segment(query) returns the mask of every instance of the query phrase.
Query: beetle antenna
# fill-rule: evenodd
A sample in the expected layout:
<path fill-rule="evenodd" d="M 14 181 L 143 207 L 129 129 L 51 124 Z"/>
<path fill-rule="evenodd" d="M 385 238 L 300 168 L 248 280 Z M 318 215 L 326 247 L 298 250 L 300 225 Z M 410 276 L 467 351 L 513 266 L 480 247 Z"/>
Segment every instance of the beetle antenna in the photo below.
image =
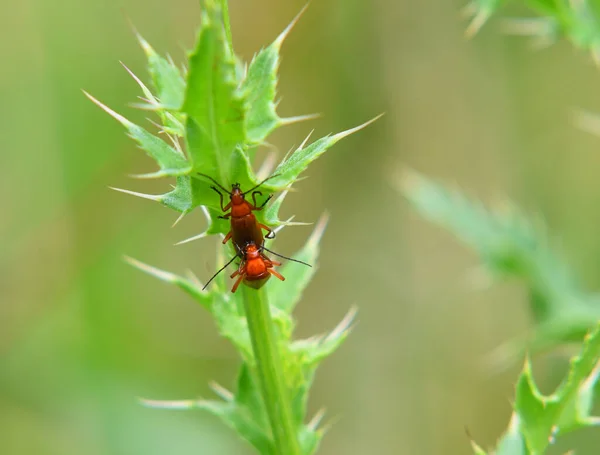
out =
<path fill-rule="evenodd" d="M 205 290 L 207 286 L 211 283 L 212 280 L 235 260 L 238 256 L 239 255 L 235 255 L 232 259 L 227 262 L 227 264 L 226 264 L 214 274 L 204 286 L 201 290 Z"/>
<path fill-rule="evenodd" d="M 226 189 L 219 183 L 213 178 L 205 174 L 201 173 L 197 173 L 197 175 L 204 177 L 210 180 L 214 183 L 225 192 L 228 194 L 231 194 L 231 191 Z"/>
<path fill-rule="evenodd" d="M 274 178 L 280 175 L 281 174 L 274 174 L 266 178 L 259 183 L 254 187 L 244 192 L 243 194 L 245 194 L 249 193 L 258 188 L 262 185 L 269 180 Z"/>
<path fill-rule="evenodd" d="M 305 265 L 309 267 L 311 267 L 313 266 L 305 262 L 295 259 L 281 255 L 270 250 L 263 246 L 262 245 L 261 249 L 267 251 L 272 254 L 281 258 L 291 261 L 299 263 Z"/>

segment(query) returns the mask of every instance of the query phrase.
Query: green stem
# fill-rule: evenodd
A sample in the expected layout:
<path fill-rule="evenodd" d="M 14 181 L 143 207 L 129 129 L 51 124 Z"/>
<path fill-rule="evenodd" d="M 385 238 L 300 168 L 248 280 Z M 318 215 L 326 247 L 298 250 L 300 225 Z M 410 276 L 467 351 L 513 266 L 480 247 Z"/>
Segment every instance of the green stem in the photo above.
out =
<path fill-rule="evenodd" d="M 230 50 L 233 54 L 233 49 L 232 36 L 229 16 L 228 1 L 226 0 L 221 0 L 223 16 L 224 23 L 226 35 Z"/>
<path fill-rule="evenodd" d="M 281 455 L 297 455 L 301 454 L 297 436 L 296 426 L 293 421 L 289 394 L 285 384 L 278 340 L 275 335 L 273 324 L 270 313 L 267 294 L 264 287 L 256 290 L 243 285 L 245 310 L 263 398 L 271 426 L 277 453 Z"/>

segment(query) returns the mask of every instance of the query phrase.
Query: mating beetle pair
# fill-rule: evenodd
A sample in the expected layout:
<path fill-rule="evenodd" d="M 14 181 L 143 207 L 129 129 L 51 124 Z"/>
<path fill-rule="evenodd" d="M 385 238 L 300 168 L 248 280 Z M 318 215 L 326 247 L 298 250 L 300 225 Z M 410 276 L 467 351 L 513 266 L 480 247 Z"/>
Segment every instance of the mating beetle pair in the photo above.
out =
<path fill-rule="evenodd" d="M 242 192 L 239 183 L 233 184 L 230 192 L 210 176 L 198 173 L 198 175 L 208 179 L 217 186 L 210 186 L 220 197 L 221 210 L 226 213 L 219 218 L 230 219 L 230 229 L 223 241 L 223 245 L 232 240 L 237 253 L 228 263 L 215 273 L 203 288 L 204 290 L 214 278 L 237 258 L 241 259 L 238 269 L 230 277 L 237 278 L 231 290 L 235 293 L 241 281 L 248 286 L 257 289 L 263 286 L 272 274 L 282 281 L 286 280 L 281 274 L 274 270 L 274 266 L 280 266 L 280 262 L 268 258 L 262 251 L 267 251 L 282 258 L 301 263 L 310 267 L 307 263 L 280 255 L 264 247 L 264 238 L 270 239 L 275 238 L 275 232 L 267 226 L 258 222 L 253 212 L 263 209 L 273 195 L 271 195 L 259 206 L 256 201 L 256 195 L 263 195 L 257 189 L 268 180 L 277 176 L 273 175 L 246 192 Z M 229 195 L 230 201 L 224 206 L 224 193 Z M 245 197 L 250 192 L 252 196 L 252 203 L 248 202 Z M 262 230 L 268 231 L 263 238 Z"/>

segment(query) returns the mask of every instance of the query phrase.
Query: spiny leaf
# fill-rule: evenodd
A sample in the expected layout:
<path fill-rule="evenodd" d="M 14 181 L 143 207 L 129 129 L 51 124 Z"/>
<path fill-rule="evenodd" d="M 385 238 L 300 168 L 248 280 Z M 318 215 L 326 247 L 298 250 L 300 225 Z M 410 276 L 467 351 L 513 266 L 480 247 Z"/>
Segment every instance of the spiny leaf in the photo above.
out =
<path fill-rule="evenodd" d="M 319 139 L 307 146 L 303 145 L 294 151 L 287 159 L 280 163 L 273 174 L 278 175 L 264 185 L 265 188 L 270 188 L 274 190 L 284 188 L 292 184 L 303 171 L 307 168 L 309 164 L 315 160 L 340 140 L 364 128 L 379 119 L 384 114 L 382 114 L 358 126 L 331 136 L 327 136 Z"/>
<path fill-rule="evenodd" d="M 185 81 L 178 67 L 171 61 L 166 59 L 159 55 L 145 39 L 136 31 L 136 35 L 139 42 L 147 57 L 148 63 L 148 69 L 152 79 L 153 84 L 156 90 L 156 95 L 162 108 L 177 110 L 181 108 L 183 101 L 185 89 Z"/>
<path fill-rule="evenodd" d="M 475 455 L 487 455 L 487 453 L 478 445 L 475 442 L 471 441 L 471 446 Z"/>
<path fill-rule="evenodd" d="M 208 186 L 204 183 L 186 176 L 180 176 L 176 178 L 176 183 L 172 191 L 162 194 L 157 195 L 141 193 L 129 190 L 111 187 L 111 189 L 138 197 L 159 202 L 167 207 L 180 212 L 184 214 L 190 211 L 198 205 L 192 198 L 197 194 L 201 194 L 201 190 L 192 191 L 192 187 L 204 187 Z M 202 192 L 206 193 L 209 190 L 203 189 Z"/>
<path fill-rule="evenodd" d="M 161 196 L 160 202 L 168 207 L 183 213 L 187 213 L 202 203 L 207 206 L 214 207 L 214 204 L 203 203 L 207 195 L 213 193 L 208 182 L 198 179 L 185 176 L 176 178 L 176 184 L 173 190 Z M 215 213 L 211 212 L 212 220 L 216 219 Z"/>
<path fill-rule="evenodd" d="M 255 377 L 253 376 L 254 372 L 244 363 L 240 368 L 237 383 L 237 388 L 235 396 L 235 400 L 240 407 L 247 409 L 256 425 L 263 429 L 265 433 L 269 433 L 269 424 L 263 400 Z"/>
<path fill-rule="evenodd" d="M 282 224 L 279 220 L 278 214 L 282 204 L 287 195 L 289 191 L 285 190 L 261 212 L 261 220 L 268 226 L 276 226 Z"/>
<path fill-rule="evenodd" d="M 145 103 L 136 103 L 132 106 L 145 110 L 150 110 L 155 112 L 159 115 L 162 124 L 161 129 L 162 131 L 175 137 L 183 137 L 184 133 L 183 125 L 181 117 L 178 113 L 168 111 L 167 109 L 162 106 L 155 96 L 145 84 L 125 65 L 121 62 L 125 69 L 138 84 L 142 90 L 145 98 Z"/>
<path fill-rule="evenodd" d="M 532 35 L 538 37 L 543 43 L 552 43 L 561 35 L 568 39 L 574 46 L 590 52 L 596 64 L 600 66 L 600 18 L 596 4 L 587 0 L 529 0 L 525 3 L 530 9 L 541 17 L 512 20 L 508 22 L 512 25 L 509 29 L 521 35 Z M 472 0 L 465 10 L 466 14 L 473 18 L 466 31 L 467 36 L 473 36 L 499 8 L 505 2 L 501 0 Z"/>
<path fill-rule="evenodd" d="M 202 25 L 194 52 L 190 55 L 187 85 L 183 110 L 188 116 L 186 128 L 187 132 L 188 149 L 194 170 L 199 170 L 211 176 L 224 185 L 228 185 L 233 177 L 230 173 L 230 159 L 235 149 L 245 142 L 245 131 L 244 127 L 245 109 L 243 101 L 236 90 L 240 82 L 237 77 L 235 60 L 226 42 L 220 8 L 212 1 L 206 1 L 202 16 Z"/>
<path fill-rule="evenodd" d="M 319 362 L 333 353 L 345 340 L 349 334 L 357 312 L 355 308 L 352 308 L 334 329 L 326 337 L 315 337 L 311 339 L 305 350 L 306 355 L 304 359 L 305 366 L 316 367 Z"/>
<path fill-rule="evenodd" d="M 194 180 L 187 176 L 181 176 L 176 179 L 176 185 L 172 191 L 161 195 L 160 202 L 166 206 L 179 212 L 186 213 L 190 211 L 194 208 L 193 197 L 191 186 Z"/>
<path fill-rule="evenodd" d="M 315 453 L 318 448 L 323 435 L 323 432 L 320 430 L 313 430 L 310 426 L 306 425 L 301 425 L 299 433 L 299 441 L 302 453 L 305 455 L 310 455 Z"/>
<path fill-rule="evenodd" d="M 496 454 L 542 454 L 555 438 L 571 431 L 600 423 L 600 419 L 591 415 L 593 394 L 592 390 L 598 379 L 600 372 L 600 323 L 591 334 L 587 334 L 580 354 L 571 360 L 568 375 L 552 395 L 545 396 L 539 392 L 532 375 L 531 365 L 527 360 L 517 383 L 513 417 L 506 433 L 500 440 Z"/>
<path fill-rule="evenodd" d="M 252 418 L 247 408 L 239 406 L 237 402 L 233 401 L 229 401 L 225 402 L 212 400 L 190 400 L 172 401 L 154 400 L 142 399 L 142 403 L 149 407 L 161 409 L 180 410 L 203 410 L 217 417 L 228 426 L 233 429 L 242 437 L 255 447 L 259 453 L 269 455 L 277 455 L 272 440 L 256 422 Z"/>
<path fill-rule="evenodd" d="M 517 415 L 513 414 L 510 421 L 508 430 L 499 441 L 495 450 L 492 455 L 531 455 L 526 446 L 524 438 L 520 431 L 520 422 Z"/>
<path fill-rule="evenodd" d="M 452 192 L 415 172 L 405 172 L 399 181 L 398 188 L 415 208 L 425 217 L 447 228 L 463 241 L 476 250 L 485 264 L 496 274 L 502 276 L 516 276 L 525 280 L 532 292 L 531 306 L 533 314 L 538 323 L 566 309 L 572 310 L 583 305 L 577 298 L 583 294 L 565 262 L 548 247 L 546 239 L 515 209 L 492 212 L 488 212 L 479 202 L 472 201 L 457 192 Z"/>
<path fill-rule="evenodd" d="M 600 318 L 600 308 L 597 298 L 588 296 L 580 287 L 564 260 L 549 247 L 545 237 L 523 216 L 515 209 L 492 212 L 485 209 L 479 202 L 470 200 L 456 191 L 452 192 L 412 171 L 404 174 L 397 185 L 410 202 L 427 218 L 447 228 L 477 252 L 486 266 L 498 277 L 513 276 L 524 279 L 529 291 L 529 305 L 535 324 L 527 339 L 512 340 L 499 348 L 491 361 L 493 368 L 502 367 L 522 356 L 526 349 L 535 352 L 546 350 L 568 342 L 577 342 Z"/>
<path fill-rule="evenodd" d="M 188 294 L 195 300 L 206 308 L 210 310 L 211 302 L 210 294 L 201 290 L 199 283 L 195 283 L 187 279 L 169 272 L 164 271 L 146 264 L 130 257 L 125 257 L 126 262 L 138 269 L 163 281 L 174 284 Z"/>
<path fill-rule="evenodd" d="M 287 313 L 290 314 L 301 297 L 303 292 L 310 282 L 316 271 L 316 264 L 319 252 L 319 244 L 327 224 L 328 219 L 328 215 L 323 215 L 319 221 L 312 234 L 301 250 L 294 255 L 293 258 L 307 263 L 313 265 L 310 267 L 291 261 L 287 261 L 281 269 L 281 273 L 286 277 L 285 287 L 281 286 L 272 288 L 270 293 L 271 305 Z"/>
<path fill-rule="evenodd" d="M 276 105 L 275 101 L 277 81 L 277 73 L 280 62 L 280 49 L 283 42 L 295 24 L 307 8 L 306 5 L 292 22 L 277 38 L 273 43 L 266 48 L 261 50 L 253 59 L 250 64 L 247 75 L 243 82 L 241 89 L 246 107 L 245 125 L 248 143 L 261 144 L 271 132 L 283 123 L 276 113 Z"/>
<path fill-rule="evenodd" d="M 126 261 L 135 267 L 162 280 L 176 285 L 187 293 L 211 312 L 216 322 L 219 333 L 224 337 L 230 340 L 237 348 L 240 352 L 245 360 L 251 363 L 253 362 L 253 355 L 246 320 L 243 314 L 238 311 L 236 301 L 239 297 L 220 291 L 219 287 L 208 292 L 201 289 L 201 285 L 182 277 L 153 267 L 131 258 L 126 257 Z"/>
<path fill-rule="evenodd" d="M 342 343 L 346 339 L 356 312 L 353 308 L 330 334 L 324 337 L 314 337 L 304 340 L 298 340 L 291 343 L 289 353 L 285 356 L 289 359 L 286 371 L 286 377 L 292 399 L 292 411 L 296 421 L 301 422 L 306 414 L 308 394 L 313 381 L 316 369 L 320 361 L 334 352 Z M 311 441 L 317 444 L 323 432 L 316 429 L 318 422 L 313 422 L 312 428 L 307 428 L 307 436 L 313 433 Z"/>
<path fill-rule="evenodd" d="M 466 37 L 472 37 L 477 33 L 502 4 L 505 0 L 471 0 L 467 7 L 465 7 L 465 15 L 471 18 L 471 22 L 465 32 Z"/>
<path fill-rule="evenodd" d="M 153 178 L 158 177 L 183 175 L 189 172 L 191 168 L 184 156 L 175 149 L 159 138 L 151 134 L 142 128 L 129 121 L 124 117 L 112 110 L 84 91 L 85 95 L 92 101 L 122 124 L 127 129 L 130 136 L 139 143 L 142 149 L 146 151 L 148 155 L 154 159 L 160 167 L 160 171 L 151 174 L 147 174 L 139 177 Z"/>

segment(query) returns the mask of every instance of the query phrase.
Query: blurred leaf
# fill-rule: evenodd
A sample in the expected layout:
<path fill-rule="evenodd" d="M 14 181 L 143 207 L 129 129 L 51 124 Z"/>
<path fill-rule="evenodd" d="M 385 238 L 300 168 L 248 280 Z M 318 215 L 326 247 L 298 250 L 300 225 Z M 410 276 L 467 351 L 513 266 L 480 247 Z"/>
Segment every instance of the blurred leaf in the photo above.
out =
<path fill-rule="evenodd" d="M 317 336 L 302 340 L 296 340 L 291 343 L 290 349 L 297 364 L 288 366 L 288 374 L 292 374 L 300 372 L 301 378 L 288 377 L 288 382 L 292 385 L 291 389 L 293 398 L 292 399 L 294 415 L 298 418 L 305 415 L 308 395 L 314 376 L 317 367 L 320 362 L 338 349 L 347 337 L 349 333 L 356 314 L 356 310 L 351 309 L 338 325 L 326 336 Z"/>
<path fill-rule="evenodd" d="M 229 400 L 228 412 L 220 417 L 229 420 L 229 425 L 233 427 L 261 453 L 272 454 L 276 453 L 273 443 L 270 436 L 270 428 L 263 402 L 256 382 L 252 375 L 251 371 L 246 364 L 242 364 L 238 378 L 236 394 Z"/>
<path fill-rule="evenodd" d="M 452 231 L 456 236 L 475 250 L 494 276 L 505 277 L 513 276 L 524 280 L 529 290 L 529 305 L 535 324 L 528 339 L 511 341 L 500 348 L 491 363 L 504 363 L 514 361 L 528 349 L 535 351 L 546 350 L 568 342 L 577 342 L 600 318 L 600 307 L 598 298 L 585 293 L 574 278 L 566 262 L 549 247 L 545 237 L 523 216 L 514 207 L 507 210 L 488 211 L 479 202 L 470 200 L 456 191 L 451 191 L 412 171 L 406 173 L 400 182 L 399 187 L 411 204 L 425 217 Z"/>
<path fill-rule="evenodd" d="M 600 65 L 600 17 L 597 3 L 586 0 L 528 0 L 524 3 L 534 12 L 542 17 L 536 18 L 529 18 L 507 21 L 510 26 L 506 29 L 521 35 L 532 35 L 546 43 L 554 42 L 561 35 L 568 39 L 576 47 L 590 52 L 596 63 Z M 501 0 L 472 0 L 466 8 L 467 15 L 472 18 L 466 32 L 467 36 L 473 36 L 505 2 Z"/>
<path fill-rule="evenodd" d="M 471 21 L 465 33 L 467 37 L 471 37 L 476 34 L 496 11 L 501 7 L 505 0 L 471 0 L 465 8 L 465 13 L 471 20 Z"/>
<path fill-rule="evenodd" d="M 302 425 L 299 432 L 299 441 L 301 449 L 303 454 L 308 455 L 312 454 L 316 452 L 318 448 L 323 435 L 323 431 L 319 430 L 315 430 L 308 425 Z"/>
<path fill-rule="evenodd" d="M 235 399 L 239 406 L 246 408 L 251 415 L 254 421 L 265 433 L 269 434 L 269 424 L 267 415 L 259 388 L 251 370 L 246 364 L 242 364 L 238 376 L 237 391 Z"/>
<path fill-rule="evenodd" d="M 566 378 L 553 394 L 546 396 L 540 393 L 534 381 L 529 360 L 527 360 L 517 383 L 513 417 L 507 433 L 501 438 L 496 454 L 541 454 L 559 436 L 577 429 L 600 424 L 600 418 L 591 415 L 593 389 L 600 373 L 600 324 L 591 334 L 587 336 L 579 356 L 573 358 Z"/>
<path fill-rule="evenodd" d="M 407 172 L 401 180 L 399 187 L 410 203 L 426 218 L 448 229 L 477 252 L 486 266 L 496 275 L 503 277 L 514 276 L 525 280 L 532 293 L 531 310 L 538 323 L 564 310 L 573 310 L 583 305 L 579 300 L 583 294 L 564 260 L 550 249 L 544 236 L 535 230 L 532 224 L 514 208 L 488 212 L 479 202 L 470 200 L 456 191 L 451 191 L 414 172 Z"/>
<path fill-rule="evenodd" d="M 220 418 L 226 424 L 232 428 L 242 437 L 255 447 L 260 454 L 271 455 L 275 455 L 276 453 L 273 443 L 266 435 L 263 429 L 257 426 L 256 422 L 246 413 L 246 409 L 240 409 L 236 403 L 223 403 L 214 401 L 210 402 L 205 401 L 198 404 L 198 408 L 207 411 Z"/>
<path fill-rule="evenodd" d="M 496 450 L 492 455 L 530 455 L 530 453 L 527 449 L 523 435 L 519 432 L 519 421 L 517 415 L 513 414 L 507 431 L 498 442 Z"/>
<path fill-rule="evenodd" d="M 237 308 L 241 308 L 238 304 L 241 297 L 237 294 L 230 293 L 228 289 L 223 292 L 217 288 L 212 290 L 213 300 L 214 298 L 212 315 L 215 320 L 220 334 L 230 340 L 238 350 L 243 360 L 251 365 L 254 362 L 254 358 L 250 336 L 246 319 L 242 312 Z"/>

